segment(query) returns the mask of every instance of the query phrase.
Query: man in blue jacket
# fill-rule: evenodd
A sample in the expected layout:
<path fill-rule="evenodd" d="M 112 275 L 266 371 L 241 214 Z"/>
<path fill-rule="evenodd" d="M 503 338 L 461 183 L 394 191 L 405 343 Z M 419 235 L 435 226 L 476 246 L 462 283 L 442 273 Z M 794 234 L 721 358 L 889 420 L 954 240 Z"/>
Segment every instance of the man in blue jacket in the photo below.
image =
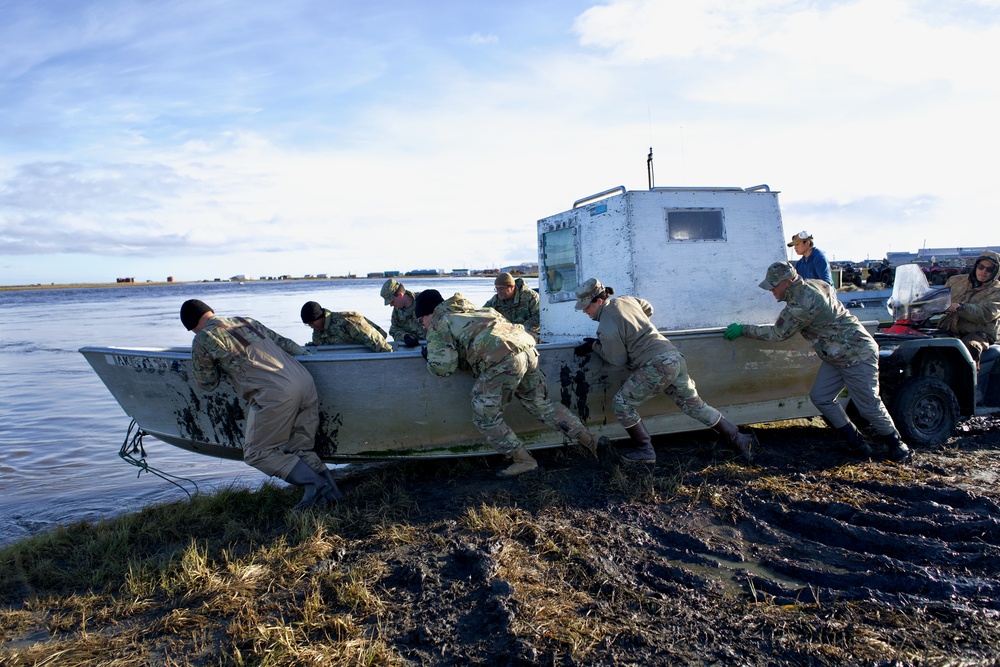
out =
<path fill-rule="evenodd" d="M 795 264 L 796 271 L 802 279 L 820 279 L 833 286 L 833 278 L 829 263 L 823 252 L 814 246 L 813 236 L 807 231 L 801 231 L 793 236 L 787 247 L 792 247 L 800 258 Z"/>

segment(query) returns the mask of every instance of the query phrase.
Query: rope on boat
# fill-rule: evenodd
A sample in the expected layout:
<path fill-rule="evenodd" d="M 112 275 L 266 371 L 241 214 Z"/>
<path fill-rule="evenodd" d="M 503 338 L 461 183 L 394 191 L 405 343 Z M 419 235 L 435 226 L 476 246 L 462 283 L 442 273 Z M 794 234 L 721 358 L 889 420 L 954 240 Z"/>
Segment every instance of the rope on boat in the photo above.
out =
<path fill-rule="evenodd" d="M 142 439 L 148 433 L 139 428 L 137 422 L 133 419 L 128 427 L 124 441 L 119 452 L 119 457 L 129 464 L 139 468 L 138 477 L 144 472 L 151 473 L 180 488 L 191 499 L 192 495 L 178 480 L 190 483 L 194 488 L 194 492 L 198 493 L 197 483 L 190 479 L 177 476 L 150 466 L 146 460 L 147 456 Z M 134 455 L 138 453 L 138 458 Z"/>

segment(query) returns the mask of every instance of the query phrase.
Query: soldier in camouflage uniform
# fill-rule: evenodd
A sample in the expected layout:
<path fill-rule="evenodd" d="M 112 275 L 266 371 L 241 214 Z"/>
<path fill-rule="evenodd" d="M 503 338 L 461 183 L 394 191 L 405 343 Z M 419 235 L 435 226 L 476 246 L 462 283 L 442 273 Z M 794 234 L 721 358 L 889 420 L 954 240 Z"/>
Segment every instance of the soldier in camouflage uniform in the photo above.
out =
<path fill-rule="evenodd" d="M 416 297 L 420 294 L 406 290 L 404 286 L 394 279 L 389 278 L 383 285 L 380 293 L 386 305 L 391 305 L 393 309 L 391 319 L 389 333 L 395 341 L 401 341 L 408 347 L 416 347 L 424 332 L 414 313 Z"/>
<path fill-rule="evenodd" d="M 427 332 L 426 358 L 430 372 L 443 378 L 462 368 L 477 379 L 472 392 L 473 423 L 495 449 L 514 462 L 498 476 L 511 477 L 536 469 L 537 463 L 503 419 L 503 410 L 514 396 L 538 420 L 576 440 L 596 457 L 598 440 L 567 407 L 548 398 L 546 377 L 538 367 L 538 355 L 534 340 L 521 325 L 510 323 L 493 309 L 478 309 L 458 293 L 445 302 L 437 290 L 425 290 L 416 299 L 416 313 Z"/>
<path fill-rule="evenodd" d="M 685 359 L 672 343 L 655 328 L 649 319 L 653 312 L 652 304 L 643 299 L 627 296 L 611 299 L 615 289 L 603 286 L 595 277 L 584 282 L 576 293 L 578 300 L 575 307 L 599 323 L 596 338 L 588 338 L 574 350 L 579 357 L 595 352 L 611 366 L 627 366 L 632 372 L 615 395 L 613 403 L 617 419 L 629 435 L 634 447 L 621 454 L 626 462 L 656 463 L 656 455 L 648 432 L 637 411 L 638 407 L 663 391 L 687 415 L 718 432 L 748 461 L 752 461 L 752 436 L 743 434 L 715 408 L 705 403 L 698 395 L 695 384 L 688 374 Z"/>
<path fill-rule="evenodd" d="M 723 336 L 729 341 L 743 336 L 758 340 L 782 341 L 799 332 L 811 344 L 822 362 L 809 398 L 832 426 L 840 430 L 846 441 L 848 453 L 865 458 L 871 455 L 871 449 L 847 415 L 837 397 L 845 387 L 861 415 L 869 421 L 889 450 L 889 459 L 907 463 L 913 455 L 901 438 L 879 395 L 878 360 L 878 347 L 871 335 L 842 304 L 832 286 L 821 280 L 803 280 L 789 262 L 776 262 L 770 265 L 759 287 L 771 291 L 776 300 L 787 303 L 772 326 L 730 324 Z"/>
<path fill-rule="evenodd" d="M 192 346 L 192 370 L 195 381 L 203 391 L 213 391 L 225 376 L 239 395 L 247 402 L 243 452 L 245 462 L 267 474 L 304 487 L 303 500 L 295 507 L 299 509 L 340 499 L 341 494 L 330 472 L 313 450 L 318 423 L 318 396 L 312 376 L 292 355 L 307 354 L 303 348 L 251 318 L 225 318 L 216 316 L 210 307 L 198 300 L 187 300 L 181 307 L 180 316 L 185 328 L 196 333 Z"/>
<path fill-rule="evenodd" d="M 312 328 L 313 332 L 311 343 L 315 345 L 330 345 L 353 344 L 365 345 L 374 352 L 393 352 L 392 346 L 386 342 L 385 331 L 369 320 L 356 312 L 332 312 L 322 308 L 316 301 L 308 301 L 301 309 L 301 318 L 304 323 Z"/>
<path fill-rule="evenodd" d="M 497 311 L 509 321 L 516 324 L 521 324 L 538 341 L 540 336 L 539 296 L 533 289 L 527 288 L 523 280 L 519 277 L 516 281 L 510 273 L 505 272 L 499 274 L 495 281 L 496 295 L 484 304 L 483 308 L 492 308 Z"/>
<path fill-rule="evenodd" d="M 1000 281 L 997 276 L 1000 265 L 1000 255 L 992 251 L 984 251 L 979 257 L 968 275 L 959 274 L 950 278 L 946 284 L 951 290 L 951 304 L 938 324 L 938 328 L 947 331 L 961 339 L 968 349 L 978 368 L 982 354 L 992 344 L 996 343 L 1000 330 Z"/>

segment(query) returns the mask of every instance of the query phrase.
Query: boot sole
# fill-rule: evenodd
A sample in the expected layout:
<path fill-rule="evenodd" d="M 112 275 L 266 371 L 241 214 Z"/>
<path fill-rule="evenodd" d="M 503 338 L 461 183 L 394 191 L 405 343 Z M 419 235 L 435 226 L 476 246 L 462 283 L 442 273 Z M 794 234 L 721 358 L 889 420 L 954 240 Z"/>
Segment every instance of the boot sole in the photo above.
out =
<path fill-rule="evenodd" d="M 502 479 L 510 479 L 534 472 L 538 470 L 538 466 L 527 470 L 511 473 L 506 473 L 506 471 L 501 471 L 496 474 L 497 478 Z"/>

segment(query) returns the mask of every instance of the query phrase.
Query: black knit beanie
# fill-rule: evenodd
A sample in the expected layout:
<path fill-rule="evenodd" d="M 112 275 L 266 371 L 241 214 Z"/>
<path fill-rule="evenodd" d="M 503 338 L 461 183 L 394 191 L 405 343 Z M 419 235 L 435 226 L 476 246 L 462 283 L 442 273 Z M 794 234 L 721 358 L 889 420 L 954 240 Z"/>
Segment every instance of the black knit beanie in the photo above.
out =
<path fill-rule="evenodd" d="M 314 301 L 309 301 L 303 305 L 300 313 L 303 323 L 309 324 L 323 317 L 324 317 L 323 309 L 320 304 Z"/>
<path fill-rule="evenodd" d="M 203 315 L 207 312 L 212 311 L 212 308 L 200 300 L 192 299 L 184 302 L 181 307 L 180 312 L 180 319 L 188 331 L 191 331 L 198 323 Z"/>
<path fill-rule="evenodd" d="M 415 316 L 419 318 L 430 315 L 439 304 L 443 302 L 443 296 L 436 290 L 431 289 L 420 292 L 415 299 Z"/>

